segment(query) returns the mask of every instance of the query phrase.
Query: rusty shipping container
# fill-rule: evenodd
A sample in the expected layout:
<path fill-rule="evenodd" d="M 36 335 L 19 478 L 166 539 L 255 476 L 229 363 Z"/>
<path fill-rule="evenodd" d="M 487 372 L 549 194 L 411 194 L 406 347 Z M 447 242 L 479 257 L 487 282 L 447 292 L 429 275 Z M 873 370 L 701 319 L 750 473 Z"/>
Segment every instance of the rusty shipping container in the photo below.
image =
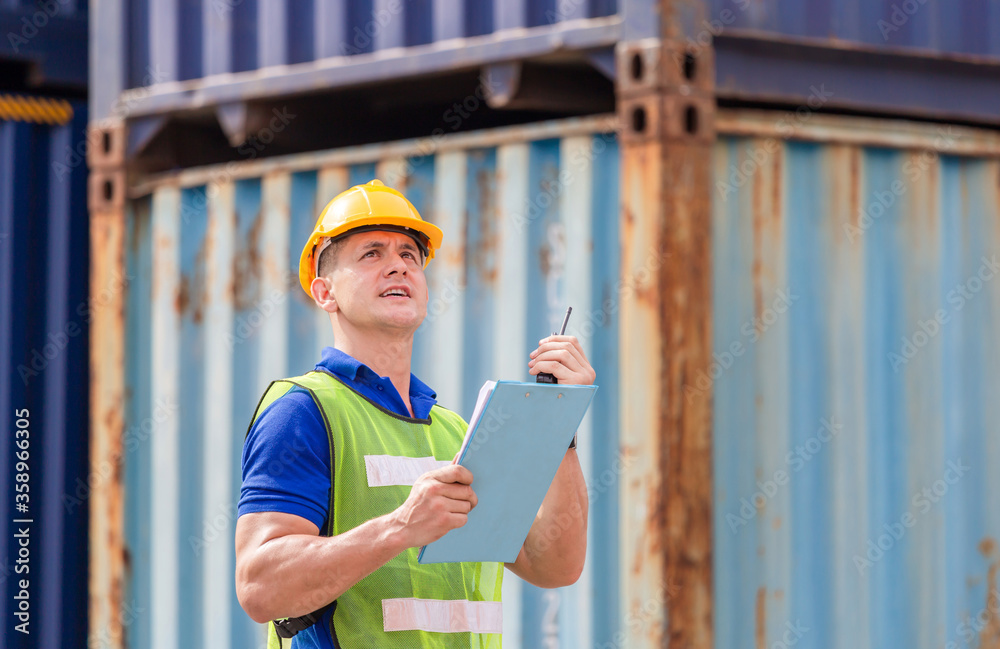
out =
<path fill-rule="evenodd" d="M 295 259 L 319 207 L 341 189 L 377 176 L 399 187 L 446 233 L 445 248 L 428 270 L 432 301 L 415 349 L 415 368 L 446 404 L 467 416 L 485 378 L 524 376 L 515 351 L 552 328 L 569 302 L 575 309 L 570 329 L 584 341 L 603 386 L 580 439 L 592 504 L 589 559 L 583 578 L 574 587 L 545 592 L 508 579 L 504 600 L 507 647 L 541 647 L 991 647 L 1000 642 L 997 480 L 988 468 L 1000 455 L 991 397 L 1000 382 L 993 332 L 1000 294 L 994 281 L 1000 208 L 1000 13 L 991 0 L 953 2 L 830 0 L 406 1 L 116 0 L 92 7 L 92 136 L 101 146 L 90 152 L 92 284 L 99 287 L 123 272 L 136 279 L 96 316 L 91 343 L 92 464 L 125 458 L 120 475 L 96 485 L 91 500 L 90 625 L 111 647 L 258 646 L 262 637 L 234 600 L 232 547 L 241 440 L 252 408 L 268 380 L 309 369 L 329 337 L 328 324 L 294 287 Z"/>
<path fill-rule="evenodd" d="M 779 127 L 782 114 L 722 110 L 713 158 L 713 360 L 684 384 L 685 396 L 714 389 L 714 539 L 716 647 L 769 646 L 793 638 L 801 647 L 927 646 L 961 641 L 994 599 L 1000 512 L 989 496 L 997 486 L 989 465 L 1000 458 L 989 389 L 998 383 L 993 321 L 1000 303 L 995 273 L 1000 207 L 1000 137 L 982 130 L 814 115 L 789 130 Z M 129 209 L 125 269 L 136 278 L 127 299 L 125 381 L 129 385 L 124 492 L 127 603 L 139 613 L 124 626 L 129 647 L 179 646 L 175 618 L 208 647 L 250 646 L 262 632 L 239 609 L 232 586 L 232 541 L 241 439 L 255 400 L 271 378 L 308 370 L 329 338 L 328 325 L 294 285 L 295 259 L 320 204 L 342 188 L 378 176 L 403 188 L 423 213 L 446 230 L 446 248 L 429 268 L 431 304 L 416 347 L 415 371 L 437 389 L 441 401 L 468 415 L 482 379 L 524 375 L 516 350 L 553 326 L 567 302 L 582 316 L 570 323 L 594 361 L 602 391 L 582 434 L 582 454 L 592 492 L 591 547 L 586 576 L 574 587 L 545 592 L 510 582 L 505 602 L 506 646 L 639 646 L 659 632 L 661 600 L 636 600 L 632 586 L 643 579 L 644 509 L 654 502 L 640 487 L 656 476 L 637 431 L 620 428 L 622 410 L 641 407 L 650 395 L 623 387 L 633 361 L 618 352 L 635 325 L 619 312 L 665 262 L 649 243 L 623 238 L 618 188 L 619 146 L 607 117 L 339 150 L 161 175 L 136 188 Z M 620 270 L 625 255 L 642 261 L 634 274 Z M 994 632 L 989 613 L 976 637 Z M 686 596 L 666 584 L 665 601 Z"/>

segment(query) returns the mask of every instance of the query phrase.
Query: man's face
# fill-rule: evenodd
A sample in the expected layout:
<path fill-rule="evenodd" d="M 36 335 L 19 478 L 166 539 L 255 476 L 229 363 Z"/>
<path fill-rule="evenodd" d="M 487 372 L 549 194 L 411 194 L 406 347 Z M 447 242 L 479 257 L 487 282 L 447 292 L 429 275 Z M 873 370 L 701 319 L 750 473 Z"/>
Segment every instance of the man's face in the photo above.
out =
<path fill-rule="evenodd" d="M 403 233 L 383 231 L 370 231 L 347 236 L 338 252 L 336 265 L 331 275 L 331 290 L 341 317 L 356 326 L 409 331 L 416 331 L 426 315 L 428 294 L 421 253 L 413 239 Z"/>

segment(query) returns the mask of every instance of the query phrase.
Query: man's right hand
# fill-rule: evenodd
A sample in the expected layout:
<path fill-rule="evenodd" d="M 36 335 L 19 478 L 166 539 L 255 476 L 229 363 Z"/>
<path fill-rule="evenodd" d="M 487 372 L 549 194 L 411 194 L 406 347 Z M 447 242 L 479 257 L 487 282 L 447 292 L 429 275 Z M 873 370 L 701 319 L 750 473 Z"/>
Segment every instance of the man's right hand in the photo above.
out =
<path fill-rule="evenodd" d="M 478 499 L 471 486 L 473 479 L 472 473 L 465 467 L 456 464 L 452 464 L 421 475 L 414 483 L 410 494 L 405 502 L 390 515 L 399 528 L 407 547 L 419 547 L 435 541 L 451 530 L 465 525 L 468 513 L 476 506 Z"/>

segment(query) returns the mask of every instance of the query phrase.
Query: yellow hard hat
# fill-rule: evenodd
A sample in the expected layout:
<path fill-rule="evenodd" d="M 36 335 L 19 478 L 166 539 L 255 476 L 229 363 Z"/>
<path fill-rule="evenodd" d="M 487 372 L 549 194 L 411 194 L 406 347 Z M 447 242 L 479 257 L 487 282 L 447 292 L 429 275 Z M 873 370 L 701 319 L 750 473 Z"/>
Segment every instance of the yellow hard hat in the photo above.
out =
<path fill-rule="evenodd" d="M 302 287 L 311 297 L 310 286 L 316 275 L 320 245 L 324 239 L 332 240 L 358 230 L 383 230 L 400 231 L 414 238 L 425 254 L 425 267 L 442 243 L 443 233 L 437 226 L 423 220 L 417 210 L 399 191 L 385 186 L 381 181 L 375 179 L 366 184 L 354 186 L 338 195 L 326 205 L 301 253 L 299 267 L 299 279 Z"/>

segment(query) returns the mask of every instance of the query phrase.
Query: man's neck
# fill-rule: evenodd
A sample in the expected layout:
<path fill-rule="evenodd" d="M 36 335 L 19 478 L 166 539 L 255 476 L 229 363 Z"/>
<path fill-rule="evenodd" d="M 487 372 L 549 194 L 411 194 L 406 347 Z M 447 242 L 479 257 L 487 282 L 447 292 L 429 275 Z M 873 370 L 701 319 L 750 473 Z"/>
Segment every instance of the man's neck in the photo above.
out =
<path fill-rule="evenodd" d="M 342 329 L 335 332 L 335 340 L 334 347 L 364 364 L 379 375 L 389 378 L 402 399 L 412 417 L 413 411 L 409 395 L 413 337 L 412 333 L 405 335 L 394 335 L 372 331 L 363 333 L 356 331 L 346 331 Z"/>

